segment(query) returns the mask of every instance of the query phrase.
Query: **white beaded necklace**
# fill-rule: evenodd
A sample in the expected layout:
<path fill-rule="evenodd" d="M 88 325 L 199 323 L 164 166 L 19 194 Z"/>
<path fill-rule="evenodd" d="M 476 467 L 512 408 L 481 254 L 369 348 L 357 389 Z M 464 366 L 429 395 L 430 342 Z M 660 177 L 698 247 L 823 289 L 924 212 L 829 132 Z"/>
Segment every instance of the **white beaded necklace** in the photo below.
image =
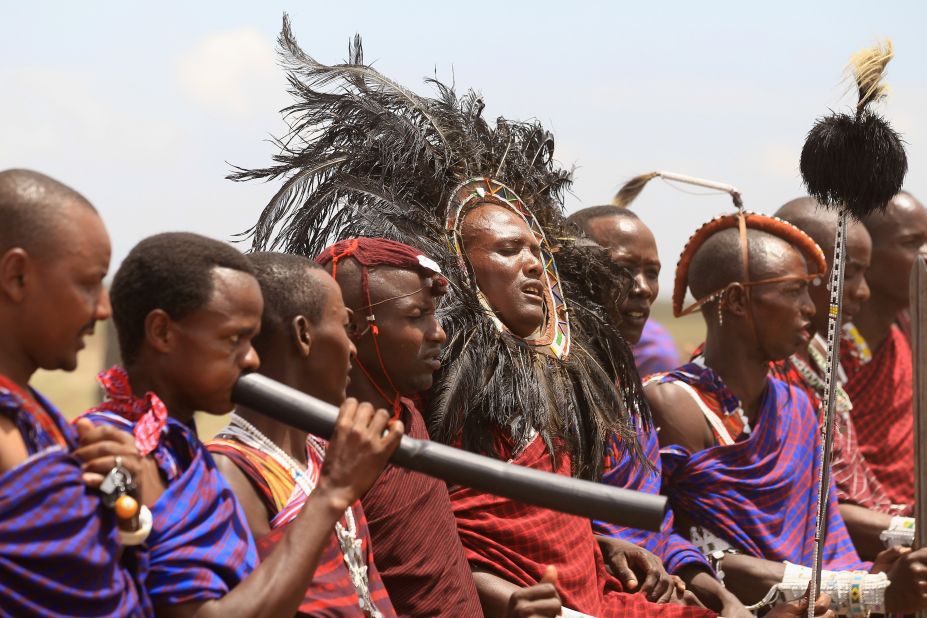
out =
<path fill-rule="evenodd" d="M 825 382 L 816 371 L 797 354 L 793 354 L 789 360 L 817 394 L 822 403 L 825 395 Z M 849 415 L 852 408 L 852 404 L 842 384 L 846 380 L 840 368 L 837 383 L 835 384 L 836 410 L 844 418 L 844 427 L 849 421 Z M 816 334 L 809 344 L 808 349 L 811 360 L 819 370 L 823 371 L 826 366 L 824 355 L 820 348 L 827 345 L 820 335 Z"/>
<path fill-rule="evenodd" d="M 361 540 L 357 538 L 356 523 L 352 507 L 348 507 L 344 514 L 347 528 L 340 521 L 335 524 L 336 534 L 354 587 L 358 595 L 359 605 L 366 615 L 372 618 L 383 618 L 381 613 L 372 602 L 369 589 L 368 571 Z M 244 444 L 268 454 L 287 470 L 293 479 L 308 497 L 315 487 L 304 466 L 286 452 L 245 419 L 233 412 L 228 426 L 222 433 L 233 436 Z M 322 460 L 325 455 L 324 448 L 317 438 L 310 435 L 306 442 Z"/>

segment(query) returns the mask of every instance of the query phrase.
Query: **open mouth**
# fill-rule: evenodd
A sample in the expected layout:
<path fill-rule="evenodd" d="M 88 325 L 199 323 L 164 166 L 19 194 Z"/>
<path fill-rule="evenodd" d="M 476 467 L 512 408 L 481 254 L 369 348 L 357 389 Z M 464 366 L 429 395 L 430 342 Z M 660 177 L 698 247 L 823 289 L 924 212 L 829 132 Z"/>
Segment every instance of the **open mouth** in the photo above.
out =
<path fill-rule="evenodd" d="M 811 323 L 807 323 L 802 326 L 800 332 L 800 337 L 803 342 L 808 342 L 812 337 L 812 328 Z"/>
<path fill-rule="evenodd" d="M 533 299 L 537 299 L 539 303 L 543 301 L 543 295 L 544 289 L 540 282 L 532 281 L 522 286 L 521 291 L 527 296 Z"/>
<path fill-rule="evenodd" d="M 622 318 L 628 321 L 635 322 L 644 321 L 648 319 L 649 315 L 649 310 L 639 310 L 626 310 L 621 312 Z"/>

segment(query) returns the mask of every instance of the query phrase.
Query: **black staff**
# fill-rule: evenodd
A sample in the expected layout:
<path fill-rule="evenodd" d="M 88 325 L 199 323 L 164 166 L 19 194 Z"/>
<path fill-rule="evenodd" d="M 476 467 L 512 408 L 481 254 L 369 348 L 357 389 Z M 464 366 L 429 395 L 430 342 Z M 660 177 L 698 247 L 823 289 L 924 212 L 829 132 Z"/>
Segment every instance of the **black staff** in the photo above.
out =
<path fill-rule="evenodd" d="M 449 483 L 471 487 L 481 491 L 574 515 L 650 531 L 660 531 L 666 507 L 665 497 L 562 476 L 504 462 L 430 441 L 404 436 L 391 461 L 400 466 L 439 478 Z M 327 439 L 331 436 L 339 410 L 333 406 L 259 374 L 249 374 L 240 378 L 233 392 L 233 400 L 278 421 Z"/>

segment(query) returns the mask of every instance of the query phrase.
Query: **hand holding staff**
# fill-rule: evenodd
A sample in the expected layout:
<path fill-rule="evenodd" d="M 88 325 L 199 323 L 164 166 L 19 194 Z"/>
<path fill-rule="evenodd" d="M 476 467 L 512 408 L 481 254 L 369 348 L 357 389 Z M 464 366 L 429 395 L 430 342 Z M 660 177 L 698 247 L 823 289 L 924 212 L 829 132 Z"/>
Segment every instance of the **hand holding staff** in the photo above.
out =
<path fill-rule="evenodd" d="M 666 506 L 665 497 L 552 474 L 478 455 L 431 441 L 414 439 L 404 435 L 391 460 L 394 464 L 442 479 L 451 484 L 463 485 L 523 502 L 583 517 L 651 531 L 660 530 Z M 337 415 L 337 408 L 259 374 L 248 374 L 240 378 L 233 392 L 233 401 L 269 416 L 276 420 L 325 438 L 331 435 Z"/>

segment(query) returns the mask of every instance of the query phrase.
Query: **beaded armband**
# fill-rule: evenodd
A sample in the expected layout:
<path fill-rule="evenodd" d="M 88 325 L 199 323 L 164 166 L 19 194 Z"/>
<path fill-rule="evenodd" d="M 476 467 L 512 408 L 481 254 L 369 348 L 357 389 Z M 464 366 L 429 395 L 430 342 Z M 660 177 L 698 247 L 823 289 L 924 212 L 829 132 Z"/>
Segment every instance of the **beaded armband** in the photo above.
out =
<path fill-rule="evenodd" d="M 872 613 L 884 613 L 885 599 L 885 592 L 890 583 L 885 573 L 868 573 L 861 571 L 831 571 L 823 570 L 821 574 L 821 592 L 827 594 L 831 599 L 831 607 L 838 615 L 859 616 L 867 616 Z M 782 582 L 773 587 L 763 600 L 755 606 L 747 607 L 752 611 L 781 602 L 797 601 L 806 594 L 811 576 L 811 569 L 787 562 Z"/>
<path fill-rule="evenodd" d="M 915 529 L 915 519 L 911 517 L 904 517 L 896 516 L 892 518 L 889 527 L 880 534 L 880 538 L 885 544 L 887 548 L 900 547 L 910 547 L 913 545 Z"/>

